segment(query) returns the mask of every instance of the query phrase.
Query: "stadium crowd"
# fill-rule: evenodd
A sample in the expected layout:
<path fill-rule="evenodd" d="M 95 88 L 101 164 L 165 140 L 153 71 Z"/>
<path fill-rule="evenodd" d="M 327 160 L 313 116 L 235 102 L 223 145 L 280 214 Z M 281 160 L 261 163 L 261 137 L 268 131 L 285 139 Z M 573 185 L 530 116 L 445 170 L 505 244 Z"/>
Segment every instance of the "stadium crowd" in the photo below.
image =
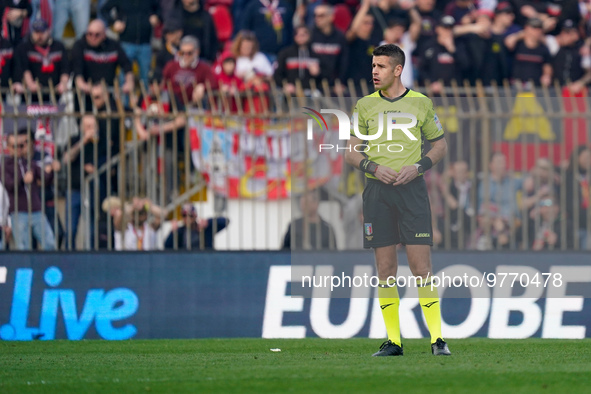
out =
<path fill-rule="evenodd" d="M 5 141 L 9 155 L 17 157 L 20 170 L 9 160 L 2 167 L 2 181 L 8 193 L 0 193 L 0 224 L 4 240 L 17 231 L 17 249 L 30 249 L 28 230 L 32 227 L 34 240 L 52 250 L 55 238 L 52 226 L 55 208 L 51 177 L 65 165 L 84 169 L 72 173 L 67 222 L 75 238 L 81 209 L 82 177 L 90 175 L 119 152 L 119 122 L 95 115 L 117 106 L 112 93 L 117 80 L 127 105 L 138 112 L 132 121 L 141 141 L 166 133 L 166 151 L 185 152 L 182 135 L 173 140 L 171 131 L 183 131 L 187 118 L 181 115 L 165 124 L 147 124 L 140 116 L 151 109 L 129 101 L 145 93 L 144 100 L 167 101 L 157 92 L 170 86 L 180 111 L 186 105 L 202 103 L 210 89 L 233 95 L 242 92 L 267 92 L 274 83 L 288 95 L 301 94 L 314 97 L 326 85 L 334 95 L 354 95 L 371 85 L 372 49 L 385 42 L 400 45 L 408 56 L 402 79 L 405 87 L 426 86 L 435 96 L 454 81 L 500 85 L 506 81 L 522 88 L 552 85 L 555 81 L 573 94 L 582 94 L 591 80 L 591 1 L 399 0 L 296 1 L 278 0 L 32 0 L 5 0 L 0 3 L 2 29 L 0 36 L 0 87 L 7 92 L 24 95 L 28 104 L 53 102 L 72 88 L 87 98 L 74 101 L 76 108 L 93 108 L 95 114 L 80 118 L 80 135 L 72 138 L 60 161 L 47 161 L 34 166 L 29 151 L 34 138 L 21 127 Z M 435 243 L 443 243 L 441 228 L 449 228 L 452 248 L 490 249 L 517 244 L 522 248 L 560 248 L 559 227 L 561 214 L 567 224 L 569 248 L 577 235 L 579 246 L 586 249 L 589 199 L 588 174 L 591 152 L 584 146 L 574 153 L 563 180 L 552 162 L 540 158 L 530 174 L 518 180 L 507 175 L 506 157 L 498 153 L 491 157 L 489 186 L 472 185 L 467 175 L 471 170 L 464 161 L 455 162 L 443 177 L 433 170 L 430 181 L 435 183 Z M 107 198 L 107 183 L 115 187 L 105 172 L 91 191 L 91 207 Z M 76 39 L 73 45 L 64 45 L 64 28 L 70 18 Z M 121 207 L 109 213 L 116 228 L 125 209 Z M 138 205 L 146 213 L 158 216 L 152 203 L 144 201 Z M 138 229 L 129 228 L 125 239 L 138 239 Z M 125 247 L 144 249 L 150 244 L 137 241 Z M 470 203 L 471 188 L 477 188 L 476 206 Z M 41 201 L 46 201 L 45 213 L 51 220 L 41 217 Z M 93 152 L 93 141 L 99 139 L 98 152 Z M 17 184 L 27 185 L 13 193 Z M 234 107 L 249 104 L 234 102 Z M 193 213 L 186 207 L 187 218 Z"/>

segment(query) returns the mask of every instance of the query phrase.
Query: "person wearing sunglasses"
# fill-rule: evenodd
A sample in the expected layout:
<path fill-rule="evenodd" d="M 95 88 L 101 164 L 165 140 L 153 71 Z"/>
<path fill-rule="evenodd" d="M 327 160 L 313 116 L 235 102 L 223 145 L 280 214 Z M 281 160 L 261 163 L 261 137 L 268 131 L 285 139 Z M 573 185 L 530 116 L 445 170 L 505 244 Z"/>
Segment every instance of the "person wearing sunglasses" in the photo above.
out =
<path fill-rule="evenodd" d="M 125 82 L 122 87 L 123 93 L 128 93 L 134 88 L 134 78 L 131 64 L 120 43 L 111 39 L 106 36 L 106 28 L 104 22 L 98 19 L 90 22 L 84 37 L 76 41 L 72 50 L 72 68 L 74 72 L 76 85 L 82 92 L 89 94 L 93 83 L 99 83 L 104 80 L 108 87 L 113 87 L 117 74 L 117 69 L 120 67 L 125 76 Z"/>
<path fill-rule="evenodd" d="M 205 61 L 199 60 L 200 52 L 200 42 L 196 37 L 190 36 L 186 36 L 182 38 L 177 55 L 177 59 L 171 61 L 164 67 L 163 74 L 162 89 L 166 90 L 170 81 L 178 104 L 183 105 L 189 102 L 197 103 L 204 98 L 206 90 L 206 84 L 208 81 L 212 89 L 217 89 L 218 86 L 217 81 L 209 64 Z"/>

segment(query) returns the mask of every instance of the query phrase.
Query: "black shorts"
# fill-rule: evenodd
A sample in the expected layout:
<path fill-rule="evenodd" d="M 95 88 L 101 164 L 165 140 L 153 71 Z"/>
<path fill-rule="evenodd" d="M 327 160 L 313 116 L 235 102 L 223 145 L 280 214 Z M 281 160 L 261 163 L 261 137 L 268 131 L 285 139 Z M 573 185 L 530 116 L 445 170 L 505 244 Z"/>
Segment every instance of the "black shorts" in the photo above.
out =
<path fill-rule="evenodd" d="M 423 177 L 419 176 L 406 185 L 394 186 L 385 184 L 378 180 L 368 179 L 363 194 L 363 203 L 364 225 L 363 229 L 364 243 L 364 248 L 374 248 L 394 245 L 400 243 L 407 245 L 433 245 L 432 234 L 431 212 L 427 188 Z"/>

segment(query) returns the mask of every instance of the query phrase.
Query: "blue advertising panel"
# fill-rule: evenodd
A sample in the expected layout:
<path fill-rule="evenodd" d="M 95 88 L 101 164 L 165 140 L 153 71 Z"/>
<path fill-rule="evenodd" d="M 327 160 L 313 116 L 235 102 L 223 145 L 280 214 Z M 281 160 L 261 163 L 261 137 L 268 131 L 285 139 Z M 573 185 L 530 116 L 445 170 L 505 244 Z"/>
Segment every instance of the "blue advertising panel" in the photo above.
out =
<path fill-rule="evenodd" d="M 352 298 L 328 298 L 323 290 L 313 289 L 310 297 L 291 297 L 297 287 L 302 287 L 302 280 L 294 271 L 317 275 L 322 272 L 337 272 L 333 268 L 350 265 L 353 272 L 374 275 L 371 252 L 360 251 L 343 253 L 310 253 L 307 257 L 308 264 L 291 265 L 292 255 L 286 252 L 140 253 L 3 253 L 0 257 L 0 340 L 97 339 L 238 337 L 294 338 L 313 337 L 339 338 L 358 337 L 384 338 L 385 330 L 374 288 L 350 289 Z M 442 305 L 444 335 L 449 338 L 476 336 L 507 338 L 545 337 L 550 338 L 582 338 L 591 336 L 591 303 L 586 295 L 591 281 L 591 265 L 589 254 L 467 253 L 439 253 L 434 254 L 435 272 L 449 274 L 452 278 L 466 273 L 475 278 L 490 273 L 501 275 L 502 267 L 510 266 L 519 273 L 527 273 L 529 282 L 536 274 L 549 273 L 548 287 L 528 286 L 505 290 L 489 286 L 478 289 L 460 289 L 465 294 L 452 296 L 451 289 L 442 290 L 445 294 Z M 417 299 L 410 290 L 401 292 L 400 315 L 402 335 L 407 338 L 423 337 L 428 334 Z M 549 286 L 560 273 L 560 289 Z M 400 266 L 399 275 L 411 275 L 407 266 Z"/>

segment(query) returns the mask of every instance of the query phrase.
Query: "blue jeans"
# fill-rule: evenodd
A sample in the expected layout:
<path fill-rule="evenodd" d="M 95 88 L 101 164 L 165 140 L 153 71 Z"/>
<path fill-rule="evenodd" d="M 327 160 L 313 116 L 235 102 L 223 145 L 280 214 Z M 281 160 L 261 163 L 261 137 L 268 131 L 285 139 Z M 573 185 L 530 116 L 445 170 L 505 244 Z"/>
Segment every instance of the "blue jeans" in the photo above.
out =
<path fill-rule="evenodd" d="M 71 250 L 75 249 L 76 245 L 76 238 L 81 211 L 81 192 L 77 190 L 71 190 L 71 201 L 70 206 L 66 205 L 65 224 L 64 222 L 65 231 L 66 249 Z M 69 219 L 71 215 L 71 230 L 69 227 Z M 66 203 L 67 205 L 67 195 L 66 193 Z M 70 242 L 70 235 L 71 237 L 71 245 Z"/>
<path fill-rule="evenodd" d="M 31 222 L 29 222 L 29 214 L 26 212 L 13 213 L 11 215 L 13 230 L 13 237 L 15 240 L 17 250 L 31 250 L 31 243 L 29 237 L 29 230 L 32 229 L 33 236 L 42 247 L 45 250 L 55 250 L 55 238 L 51 227 L 45 215 L 40 211 L 31 213 Z"/>
<path fill-rule="evenodd" d="M 152 52 L 151 46 L 149 43 L 145 44 L 136 44 L 121 42 L 121 46 L 132 64 L 135 60 L 138 65 L 140 73 L 140 79 L 148 88 L 148 74 L 151 68 Z M 120 82 L 122 86 L 124 82 L 124 75 L 122 71 L 120 74 Z"/>
<path fill-rule="evenodd" d="M 81 38 L 86 32 L 90 19 L 90 0 L 55 0 L 53 12 L 53 36 L 55 39 L 62 40 L 64 29 L 69 19 L 73 20 L 72 21 L 77 39 Z"/>

